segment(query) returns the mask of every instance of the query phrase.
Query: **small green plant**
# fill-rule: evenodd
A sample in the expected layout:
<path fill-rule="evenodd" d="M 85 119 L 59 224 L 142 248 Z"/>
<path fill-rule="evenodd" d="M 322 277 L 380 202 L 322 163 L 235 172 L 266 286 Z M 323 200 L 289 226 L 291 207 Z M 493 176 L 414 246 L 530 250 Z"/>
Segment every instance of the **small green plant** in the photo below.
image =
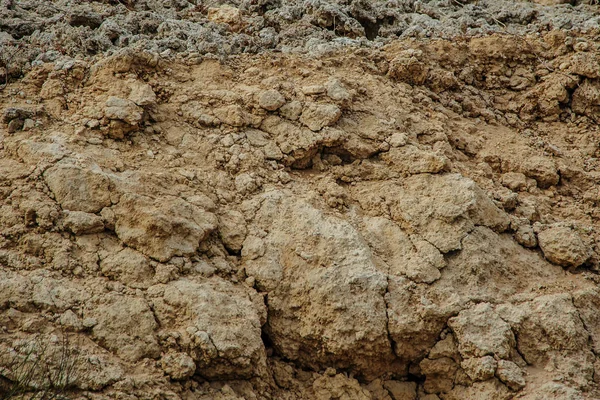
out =
<path fill-rule="evenodd" d="M 79 373 L 78 368 L 79 356 L 79 349 L 71 343 L 71 339 L 68 333 L 63 332 L 60 336 L 39 334 L 31 338 L 15 342 L 13 346 L 0 349 L 0 400 L 12 399 L 27 400 L 53 400 L 66 399 L 67 390 L 77 382 Z"/>

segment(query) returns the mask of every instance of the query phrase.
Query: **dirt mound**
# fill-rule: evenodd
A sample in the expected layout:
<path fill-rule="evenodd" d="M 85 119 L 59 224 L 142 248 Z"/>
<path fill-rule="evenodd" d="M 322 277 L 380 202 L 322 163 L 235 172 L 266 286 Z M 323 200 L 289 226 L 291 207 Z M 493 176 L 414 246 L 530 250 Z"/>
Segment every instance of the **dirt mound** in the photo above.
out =
<path fill-rule="evenodd" d="M 589 5 L 551 7 L 526 3 L 512 4 L 513 17 L 499 18 L 505 3 L 348 3 L 250 1 L 223 6 L 174 2 L 7 3 L 1 30 L 22 42 L 21 62 L 36 61 L 11 78 L 0 99 L 0 394 L 20 389 L 65 393 L 73 398 L 274 399 L 597 399 L 600 334 L 599 186 L 600 48 L 593 32 L 583 32 L 592 22 Z M 432 10 L 463 15 L 443 25 L 452 40 L 415 38 L 420 23 Z M 464 16 L 502 30 L 488 35 L 452 34 Z M 85 43 L 106 34 L 109 24 L 122 32 L 95 51 L 113 54 L 83 57 Z M 33 40 L 62 43 L 68 51 L 54 59 L 37 54 Z M 543 22 L 550 16 L 567 21 L 579 30 L 522 34 L 554 27 Z M 234 50 L 239 37 L 270 40 L 266 32 L 276 32 L 277 41 Z M 213 44 L 218 51 L 188 48 L 196 29 L 205 30 L 196 43 Z M 87 32 L 75 45 L 53 32 Z M 43 16 L 38 25 L 16 24 L 27 15 Z M 412 17 L 410 27 L 403 27 L 391 11 Z M 141 26 L 158 17 L 154 28 Z M 179 39 L 184 45 L 164 50 Z M 220 59 L 220 53 L 241 53 Z M 535 17 L 520 17 L 533 9 Z"/>

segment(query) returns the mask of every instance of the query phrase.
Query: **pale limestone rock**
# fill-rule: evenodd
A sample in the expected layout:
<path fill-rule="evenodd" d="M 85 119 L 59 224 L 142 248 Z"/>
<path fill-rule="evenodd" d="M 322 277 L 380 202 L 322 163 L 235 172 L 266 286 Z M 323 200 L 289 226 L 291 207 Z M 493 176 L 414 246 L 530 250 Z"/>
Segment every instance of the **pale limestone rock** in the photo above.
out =
<path fill-rule="evenodd" d="M 457 316 L 450 319 L 448 323 L 456 336 L 458 343 L 458 348 L 463 358 L 474 357 L 483 357 L 489 355 L 495 355 L 501 358 L 507 358 L 515 344 L 515 339 L 512 331 L 510 325 L 500 318 L 491 305 L 487 303 L 481 303 L 471 308 L 461 311 Z"/>
<path fill-rule="evenodd" d="M 577 232 L 570 228 L 558 226 L 546 229 L 538 234 L 538 239 L 539 245 L 546 259 L 555 264 L 567 267 L 576 267 L 584 263 L 590 256 L 589 250 L 583 242 Z"/>
<path fill-rule="evenodd" d="M 371 398 L 369 392 L 361 387 L 357 380 L 347 377 L 342 374 L 338 374 L 333 376 L 324 375 L 316 379 L 313 384 L 312 387 L 315 394 L 315 400 L 334 400 L 338 399 L 355 400 L 370 400 Z"/>
<path fill-rule="evenodd" d="M 508 215 L 496 207 L 492 202 L 474 182 L 457 174 L 432 175 L 426 174 L 418 174 L 405 179 L 401 185 L 390 183 L 373 183 L 369 182 L 357 184 L 354 192 L 357 199 L 367 210 L 371 207 L 368 202 L 375 196 L 386 199 L 391 216 L 394 220 L 409 226 L 425 240 L 429 242 L 443 253 L 462 248 L 461 240 L 477 225 L 483 225 L 499 231 L 507 229 L 510 223 Z"/>
<path fill-rule="evenodd" d="M 149 84 L 142 82 L 138 81 L 134 81 L 129 84 L 131 91 L 128 98 L 130 100 L 134 103 L 139 106 L 150 106 L 156 104 L 157 97 L 152 88 Z"/>
<path fill-rule="evenodd" d="M 87 304 L 84 314 L 86 318 L 95 318 L 98 322 L 92 329 L 92 337 L 104 346 L 114 352 L 122 358 L 128 361 L 136 361 L 144 357 L 157 357 L 161 352 L 155 337 L 155 331 L 158 326 L 156 322 L 152 311 L 144 299 L 136 297 L 110 293 L 96 299 L 97 303 Z"/>
<path fill-rule="evenodd" d="M 338 106 L 331 104 L 309 103 L 304 106 L 300 121 L 312 131 L 318 131 L 327 126 L 334 125 L 339 119 L 342 113 Z"/>
<path fill-rule="evenodd" d="M 514 235 L 516 241 L 523 246 L 529 248 L 535 248 L 538 244 L 537 238 L 533 229 L 531 225 L 527 224 L 519 226 L 517 230 Z"/>
<path fill-rule="evenodd" d="M 210 379 L 244 379 L 263 374 L 266 367 L 266 358 L 264 346 L 261 339 L 261 326 L 265 320 L 264 304 L 262 298 L 243 286 L 236 286 L 220 278 L 214 277 L 200 284 L 183 278 L 164 285 L 153 286 L 149 290 L 159 322 L 167 330 L 185 330 L 190 354 L 196 364 L 196 373 Z M 186 313 L 178 312 L 185 308 Z"/>
<path fill-rule="evenodd" d="M 524 160 L 521 166 L 522 172 L 528 177 L 536 180 L 539 187 L 546 188 L 558 184 L 560 177 L 558 174 L 556 165 L 551 159 L 543 157 L 534 156 Z"/>
<path fill-rule="evenodd" d="M 161 358 L 161 365 L 166 374 L 175 380 L 180 380 L 189 378 L 194 375 L 196 369 L 196 365 L 193 359 L 187 353 L 177 353 L 169 352 Z"/>
<path fill-rule="evenodd" d="M 325 84 L 327 95 L 328 97 L 335 101 L 346 101 L 351 99 L 351 94 L 338 79 L 331 79 Z"/>
<path fill-rule="evenodd" d="M 302 113 L 302 103 L 296 100 L 289 102 L 282 106 L 279 110 L 279 114 L 283 117 L 290 120 L 295 121 L 299 118 Z"/>
<path fill-rule="evenodd" d="M 473 383 L 471 386 L 456 385 L 453 389 L 444 395 L 443 400 L 463 400 L 467 399 L 472 400 L 509 400 L 514 398 L 514 393 L 510 391 L 507 387 L 496 379 L 491 379 L 486 381 Z"/>
<path fill-rule="evenodd" d="M 70 164 L 59 164 L 47 170 L 44 174 L 45 181 L 57 200 L 61 205 L 64 210 L 92 213 L 99 212 L 103 208 L 111 205 L 110 181 L 104 174 Z"/>
<path fill-rule="evenodd" d="M 484 357 L 468 358 L 463 360 L 460 365 L 470 378 L 474 381 L 484 381 L 493 377 L 497 367 L 499 363 L 491 356 L 486 356 Z M 503 363 L 503 360 L 499 361 Z"/>
<path fill-rule="evenodd" d="M 515 172 L 509 172 L 502 175 L 501 180 L 502 185 L 514 191 L 522 191 L 527 189 L 527 177 L 523 173 Z"/>
<path fill-rule="evenodd" d="M 455 297 L 436 298 L 429 295 L 428 285 L 417 285 L 405 278 L 388 275 L 388 292 L 385 296 L 387 308 L 389 335 L 394 344 L 394 352 L 402 361 L 415 362 L 423 358 L 438 341 L 440 333 L 447 323 L 448 318 L 459 311 L 458 305 Z"/>
<path fill-rule="evenodd" d="M 119 120 L 131 125 L 138 125 L 142 120 L 144 110 L 137 106 L 133 101 L 111 96 L 106 102 L 104 113 L 107 118 L 113 120 Z"/>
<path fill-rule="evenodd" d="M 590 334 L 593 343 L 593 349 L 595 353 L 600 352 L 600 315 L 597 311 L 600 307 L 600 289 L 594 287 L 578 291 L 573 294 L 573 302 L 587 330 Z"/>
<path fill-rule="evenodd" d="M 432 173 L 438 173 L 443 171 L 449 167 L 449 160 L 442 154 L 438 152 L 423 150 L 413 145 L 406 145 L 401 147 L 393 147 L 387 152 L 382 155 L 382 159 L 389 163 L 392 167 L 397 169 L 402 172 L 411 174 Z"/>
<path fill-rule="evenodd" d="M 95 214 L 78 211 L 65 211 L 65 217 L 63 223 L 65 228 L 77 235 L 88 234 L 102 232 L 104 228 L 103 218 Z"/>
<path fill-rule="evenodd" d="M 147 258 L 136 250 L 129 248 L 125 248 L 118 252 L 109 254 L 108 256 L 100 261 L 100 267 L 103 275 L 111 279 L 117 280 L 131 287 L 138 288 L 147 288 L 150 284 L 154 272 L 149 263 Z"/>
<path fill-rule="evenodd" d="M 236 251 L 240 251 L 242 247 L 247 234 L 246 222 L 242 213 L 234 210 L 229 210 L 219 216 L 219 225 L 218 227 L 219 233 L 224 245 L 229 249 Z"/>
<path fill-rule="evenodd" d="M 285 97 L 279 92 L 276 90 L 273 89 L 262 92 L 259 96 L 259 106 L 269 111 L 275 111 L 281 107 L 286 103 Z"/>
<path fill-rule="evenodd" d="M 214 214 L 205 211 L 179 198 L 171 198 L 165 197 L 155 200 L 150 197 L 130 194 L 124 194 L 115 209 L 116 218 L 115 231 L 118 237 L 126 244 L 140 251 L 148 256 L 163 262 L 167 261 L 174 256 L 178 256 L 194 254 L 203 240 L 217 227 L 217 220 Z"/>
<path fill-rule="evenodd" d="M 519 390 L 525 387 L 526 383 L 523 372 L 516 364 L 510 361 L 502 360 L 498 360 L 498 366 L 496 372 L 496 376 L 504 383 L 513 390 Z"/>
<path fill-rule="evenodd" d="M 210 7 L 208 10 L 208 19 L 213 22 L 217 23 L 221 23 L 228 24 L 232 30 L 236 31 L 242 29 L 244 25 L 241 10 L 226 4 L 219 7 Z"/>
<path fill-rule="evenodd" d="M 415 382 L 404 382 L 389 380 L 383 383 L 385 388 L 390 394 L 393 400 L 417 400 L 417 395 L 416 388 L 417 386 Z"/>
<path fill-rule="evenodd" d="M 528 303 L 521 305 L 522 317 L 514 322 L 515 329 L 518 335 L 518 345 L 519 351 L 528 363 L 542 365 L 552 359 L 557 364 L 566 354 L 570 354 L 572 358 L 579 358 L 581 362 L 577 376 L 583 380 L 593 369 L 589 357 L 591 352 L 589 340 L 590 335 L 583 324 L 578 311 L 574 306 L 571 296 L 567 294 L 557 294 L 538 297 Z M 558 366 L 567 370 L 575 366 L 563 363 Z"/>
<path fill-rule="evenodd" d="M 453 335 L 447 335 L 445 339 L 438 341 L 428 354 L 428 358 L 433 360 L 434 359 L 445 357 L 451 358 L 457 360 L 459 355 L 457 346 Z"/>
<path fill-rule="evenodd" d="M 269 298 L 269 322 L 265 329 L 274 344 L 285 357 L 315 368 L 325 365 L 356 369 L 364 373 L 372 373 L 390 362 L 393 357 L 386 329 L 386 307 L 383 297 L 387 284 L 385 275 L 377 269 L 368 246 L 357 230 L 350 224 L 338 218 L 328 214 L 285 192 L 272 192 L 265 196 L 254 220 L 272 232 L 265 238 L 266 256 L 253 260 L 247 260 L 244 264 L 247 274 L 255 277 L 257 286 L 270 289 Z M 349 292 L 353 293 L 352 297 L 346 296 Z"/>
<path fill-rule="evenodd" d="M 396 223 L 384 218 L 376 217 L 365 219 L 364 235 L 373 251 L 387 264 L 389 274 L 405 276 L 416 282 L 432 283 L 441 277 L 440 270 L 446 265 L 441 253 L 434 247 L 426 241 L 409 237 Z"/>

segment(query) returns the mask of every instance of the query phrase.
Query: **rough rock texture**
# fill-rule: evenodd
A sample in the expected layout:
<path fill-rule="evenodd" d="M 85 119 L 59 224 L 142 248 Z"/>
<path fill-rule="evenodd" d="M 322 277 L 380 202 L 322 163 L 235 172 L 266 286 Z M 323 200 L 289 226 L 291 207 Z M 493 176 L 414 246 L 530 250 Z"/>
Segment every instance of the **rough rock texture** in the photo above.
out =
<path fill-rule="evenodd" d="M 317 399 L 332 400 L 597 399 L 600 355 L 600 198 L 598 5 L 585 1 L 420 1 L 232 1 L 138 0 L 76 2 L 0 0 L 0 396 L 24 382 L 18 372 L 32 368 L 33 378 L 24 383 L 30 390 L 67 386 L 66 397 L 94 399 Z"/>

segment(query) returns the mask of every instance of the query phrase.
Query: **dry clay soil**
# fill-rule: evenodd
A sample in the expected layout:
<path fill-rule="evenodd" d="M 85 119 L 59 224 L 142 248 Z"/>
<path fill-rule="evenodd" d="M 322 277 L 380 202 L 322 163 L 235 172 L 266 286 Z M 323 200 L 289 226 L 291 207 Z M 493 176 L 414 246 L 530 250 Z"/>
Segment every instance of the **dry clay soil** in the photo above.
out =
<path fill-rule="evenodd" d="M 444 39 L 401 38 L 370 46 L 348 44 L 316 52 L 270 51 L 225 56 L 155 52 L 125 47 L 109 55 L 35 62 L 13 77 L 0 95 L 0 393 L 8 393 L 28 370 L 34 372 L 25 385 L 34 390 L 66 385 L 68 399 L 272 399 L 365 400 L 540 399 L 572 400 L 600 398 L 600 132 L 600 52 L 597 32 L 553 30 L 532 35 L 501 32 Z M 220 29 L 235 31 L 248 14 L 228 7 L 208 11 Z"/>

